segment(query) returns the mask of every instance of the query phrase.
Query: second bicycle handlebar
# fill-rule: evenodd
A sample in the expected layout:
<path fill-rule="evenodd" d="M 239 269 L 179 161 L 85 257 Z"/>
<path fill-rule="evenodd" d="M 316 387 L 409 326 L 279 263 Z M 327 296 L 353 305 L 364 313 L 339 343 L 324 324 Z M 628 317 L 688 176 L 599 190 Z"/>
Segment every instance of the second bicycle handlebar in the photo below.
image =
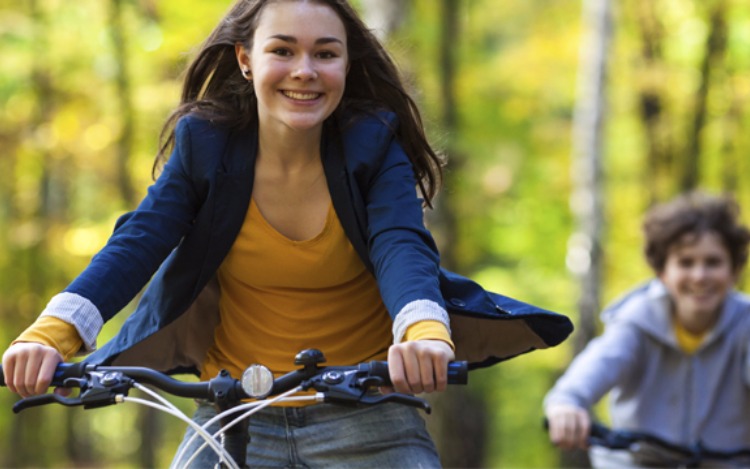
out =
<path fill-rule="evenodd" d="M 671 442 L 649 433 L 629 430 L 611 428 L 599 422 L 592 421 L 589 433 L 588 443 L 593 446 L 597 446 L 613 450 L 624 450 L 632 453 L 639 463 L 637 467 L 702 467 L 703 462 L 713 463 L 719 467 L 726 467 L 716 462 L 732 462 L 727 467 L 750 467 L 750 447 L 718 450 L 720 449 L 710 448 L 699 442 L 692 445 L 686 446 Z M 543 422 L 545 430 L 550 429 L 546 417 Z M 644 454 L 651 459 L 644 460 Z"/>

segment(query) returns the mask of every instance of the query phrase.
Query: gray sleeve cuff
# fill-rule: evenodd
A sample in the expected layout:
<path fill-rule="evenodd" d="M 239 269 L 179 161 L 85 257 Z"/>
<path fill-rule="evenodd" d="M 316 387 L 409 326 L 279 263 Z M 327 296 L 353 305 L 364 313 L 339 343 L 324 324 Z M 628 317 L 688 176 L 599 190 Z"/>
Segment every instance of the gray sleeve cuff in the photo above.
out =
<path fill-rule="evenodd" d="M 79 295 L 67 292 L 63 292 L 54 296 L 47 305 L 41 316 L 47 316 L 54 317 L 73 325 L 82 339 L 86 354 L 96 350 L 96 339 L 103 326 L 103 321 L 100 313 L 94 304 L 87 299 Z"/>
<path fill-rule="evenodd" d="M 446 310 L 436 302 L 429 300 L 417 300 L 409 303 L 403 307 L 396 317 L 393 324 L 393 330 L 394 343 L 399 343 L 402 341 L 407 329 L 415 323 L 427 320 L 432 320 L 440 322 L 444 324 L 450 333 L 450 323 L 448 314 Z"/>

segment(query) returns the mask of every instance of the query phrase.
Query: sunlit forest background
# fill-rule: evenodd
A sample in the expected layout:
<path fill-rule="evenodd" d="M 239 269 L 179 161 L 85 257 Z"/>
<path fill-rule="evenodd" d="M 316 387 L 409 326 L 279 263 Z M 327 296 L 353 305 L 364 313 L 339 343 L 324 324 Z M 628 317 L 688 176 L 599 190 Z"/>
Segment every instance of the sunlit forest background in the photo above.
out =
<path fill-rule="evenodd" d="M 469 387 L 438 405 L 462 410 L 437 409 L 436 440 L 453 465 L 480 467 L 560 467 L 571 463 L 550 445 L 541 427 L 541 399 L 580 346 L 601 328 L 592 312 L 651 275 L 641 257 L 640 215 L 653 203 L 690 189 L 732 193 L 750 212 L 750 3 L 742 0 L 622 0 L 616 1 L 532 0 L 354 0 L 369 22 L 386 15 L 381 32 L 423 111 L 431 140 L 448 155 L 447 181 L 434 213 L 427 217 L 443 250 L 445 264 L 496 291 L 570 316 L 580 328 L 561 346 L 528 354 L 471 375 Z M 230 5 L 230 0 L 0 0 L 0 344 L 7 344 L 35 319 L 50 297 L 66 286 L 105 242 L 117 217 L 137 204 L 149 184 L 161 124 L 178 101 L 183 70 L 197 48 Z M 14 415 L 10 410 L 16 396 L 0 391 L 0 467 L 166 467 L 185 429 L 179 421 L 126 405 L 99 410 L 43 408 Z M 577 116 L 591 109 L 580 103 L 596 103 L 601 111 L 599 140 L 580 138 Z M 585 6 L 596 3 L 610 7 L 608 20 L 597 21 Z M 127 314 L 127 310 L 105 327 L 100 342 L 108 340 Z M 599 45 L 603 47 L 596 82 L 596 66 L 586 66 Z M 580 210 L 583 199 L 600 211 Z M 602 92 L 588 101 L 593 82 Z M 590 179 L 582 166 L 597 168 Z M 593 292 L 593 303 L 580 300 Z"/>

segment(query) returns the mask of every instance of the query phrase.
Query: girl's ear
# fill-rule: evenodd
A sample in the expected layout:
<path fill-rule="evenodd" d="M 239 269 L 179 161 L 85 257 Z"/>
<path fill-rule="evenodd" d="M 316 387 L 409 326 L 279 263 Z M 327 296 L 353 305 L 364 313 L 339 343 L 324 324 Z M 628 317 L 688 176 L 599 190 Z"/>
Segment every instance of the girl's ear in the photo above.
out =
<path fill-rule="evenodd" d="M 249 51 L 240 43 L 235 43 L 235 52 L 238 63 L 240 70 L 246 80 L 252 80 L 252 73 L 250 65 Z"/>

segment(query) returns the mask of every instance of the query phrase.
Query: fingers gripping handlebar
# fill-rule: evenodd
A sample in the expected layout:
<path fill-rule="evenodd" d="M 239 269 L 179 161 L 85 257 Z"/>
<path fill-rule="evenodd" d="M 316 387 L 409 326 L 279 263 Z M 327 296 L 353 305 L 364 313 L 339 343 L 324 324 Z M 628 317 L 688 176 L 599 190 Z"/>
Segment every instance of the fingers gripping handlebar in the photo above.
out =
<path fill-rule="evenodd" d="M 449 362 L 447 371 L 448 375 L 448 384 L 453 384 L 464 385 L 468 383 L 468 366 L 466 361 L 455 361 L 453 362 Z M 360 368 L 365 368 L 370 375 L 379 377 L 386 381 L 386 385 L 391 385 L 388 364 L 386 361 L 372 361 L 367 364 L 360 365 Z"/>

